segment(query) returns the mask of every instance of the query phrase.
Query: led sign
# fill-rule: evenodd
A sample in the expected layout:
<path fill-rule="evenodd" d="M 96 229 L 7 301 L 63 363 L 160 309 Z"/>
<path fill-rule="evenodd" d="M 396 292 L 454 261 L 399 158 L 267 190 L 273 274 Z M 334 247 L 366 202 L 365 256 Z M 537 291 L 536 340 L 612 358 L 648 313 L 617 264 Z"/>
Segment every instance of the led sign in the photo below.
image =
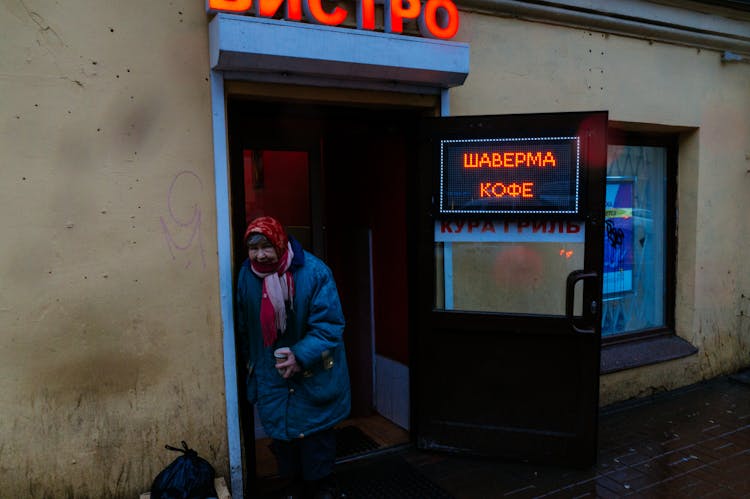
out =
<path fill-rule="evenodd" d="M 399 34 L 403 32 L 403 21 L 416 21 L 422 36 L 447 40 L 455 36 L 459 27 L 459 15 L 457 7 L 452 0 L 428 0 L 423 4 L 418 0 L 356 0 L 357 29 L 376 30 L 376 4 L 380 3 L 384 5 L 383 19 L 386 32 Z M 347 18 L 349 14 L 347 10 L 334 2 L 331 10 L 323 6 L 330 4 L 321 0 L 206 0 L 206 11 L 211 12 L 222 12 L 241 13 L 250 12 L 259 17 L 273 18 L 279 13 L 285 20 L 301 21 L 304 14 L 308 21 L 331 26 L 341 25 Z M 280 14 L 282 4 L 286 5 Z"/>
<path fill-rule="evenodd" d="M 440 140 L 440 187 L 439 208 L 440 214 L 577 214 L 579 209 L 580 143 L 578 136 L 564 137 L 466 139 Z"/>

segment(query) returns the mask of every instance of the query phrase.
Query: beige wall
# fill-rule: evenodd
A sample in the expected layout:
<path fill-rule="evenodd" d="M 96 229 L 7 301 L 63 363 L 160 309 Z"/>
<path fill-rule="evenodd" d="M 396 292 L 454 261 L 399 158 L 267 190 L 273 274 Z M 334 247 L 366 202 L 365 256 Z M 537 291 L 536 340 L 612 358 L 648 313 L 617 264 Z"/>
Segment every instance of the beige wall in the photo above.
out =
<path fill-rule="evenodd" d="M 135 497 L 147 488 L 159 470 L 177 456 L 163 448 L 185 440 L 226 476 L 228 472 L 221 330 L 219 307 L 206 17 L 203 3 L 191 0 L 114 2 L 29 0 L 5 0 L 0 3 L 0 181 L 2 242 L 0 253 L 0 497 Z"/>
<path fill-rule="evenodd" d="M 132 497 L 146 489 L 157 472 L 176 456 L 162 447 L 185 439 L 224 475 L 228 475 L 221 324 L 219 301 L 206 16 L 203 3 L 191 0 L 114 2 L 29 0 L 0 1 L 0 185 L 2 241 L 0 255 L 0 494 L 12 497 Z M 452 91 L 452 115 L 609 110 L 611 120 L 627 124 L 668 126 L 681 131 L 679 190 L 680 207 L 677 300 L 677 333 L 701 349 L 698 356 L 602 377 L 602 404 L 679 386 L 747 366 L 750 343 L 750 270 L 746 264 L 750 206 L 750 64 L 721 64 L 719 53 L 464 12 L 458 40 L 471 42 L 472 68 L 465 85 Z"/>
<path fill-rule="evenodd" d="M 476 14 L 462 13 L 462 27 L 457 38 L 471 43 L 471 70 L 465 85 L 451 92 L 451 113 L 455 115 L 608 110 L 610 120 L 645 130 L 670 128 L 680 132 L 678 188 L 679 199 L 676 320 L 677 334 L 699 348 L 697 356 L 601 377 L 601 404 L 670 389 L 750 366 L 750 267 L 747 263 L 750 224 L 750 64 L 723 64 L 718 52 L 561 27 Z"/>

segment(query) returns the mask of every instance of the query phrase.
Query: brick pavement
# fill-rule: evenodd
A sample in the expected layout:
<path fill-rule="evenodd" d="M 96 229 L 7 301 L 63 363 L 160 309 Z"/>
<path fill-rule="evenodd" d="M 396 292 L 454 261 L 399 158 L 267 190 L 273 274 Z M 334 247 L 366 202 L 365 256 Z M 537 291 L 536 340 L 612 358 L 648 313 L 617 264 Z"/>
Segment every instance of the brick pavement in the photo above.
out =
<path fill-rule="evenodd" d="M 722 377 L 673 391 L 603 409 L 600 415 L 599 454 L 597 465 L 585 470 L 503 462 L 445 455 L 412 450 L 405 451 L 402 456 L 415 468 L 457 499 L 619 497 L 666 498 L 708 497 L 728 499 L 750 497 L 750 375 L 742 373 L 733 377 Z"/>

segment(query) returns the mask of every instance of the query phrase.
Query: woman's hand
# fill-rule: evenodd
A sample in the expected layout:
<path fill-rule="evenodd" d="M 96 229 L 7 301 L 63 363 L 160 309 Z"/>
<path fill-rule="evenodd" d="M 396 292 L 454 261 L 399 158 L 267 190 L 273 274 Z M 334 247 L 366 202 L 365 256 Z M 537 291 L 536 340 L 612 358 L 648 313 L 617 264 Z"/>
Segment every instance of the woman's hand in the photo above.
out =
<path fill-rule="evenodd" d="M 294 354 L 289 347 L 284 347 L 277 350 L 277 352 L 284 353 L 288 354 L 286 360 L 276 364 L 276 367 L 282 377 L 286 379 L 301 371 L 301 368 L 297 362 L 296 358 Z"/>

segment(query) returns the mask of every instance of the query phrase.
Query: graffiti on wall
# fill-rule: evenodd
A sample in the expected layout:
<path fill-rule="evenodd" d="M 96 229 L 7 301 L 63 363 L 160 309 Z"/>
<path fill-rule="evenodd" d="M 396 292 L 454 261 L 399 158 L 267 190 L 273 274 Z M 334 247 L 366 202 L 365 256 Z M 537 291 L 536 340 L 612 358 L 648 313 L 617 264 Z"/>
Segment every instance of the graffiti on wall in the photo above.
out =
<path fill-rule="evenodd" d="M 161 227 L 169 250 L 173 260 L 182 262 L 185 268 L 190 268 L 199 254 L 201 269 L 206 269 L 205 252 L 201 234 L 202 212 L 196 194 L 202 191 L 203 185 L 199 176 L 192 171 L 184 170 L 176 174 L 169 185 L 167 197 L 167 217 L 160 217 Z"/>

